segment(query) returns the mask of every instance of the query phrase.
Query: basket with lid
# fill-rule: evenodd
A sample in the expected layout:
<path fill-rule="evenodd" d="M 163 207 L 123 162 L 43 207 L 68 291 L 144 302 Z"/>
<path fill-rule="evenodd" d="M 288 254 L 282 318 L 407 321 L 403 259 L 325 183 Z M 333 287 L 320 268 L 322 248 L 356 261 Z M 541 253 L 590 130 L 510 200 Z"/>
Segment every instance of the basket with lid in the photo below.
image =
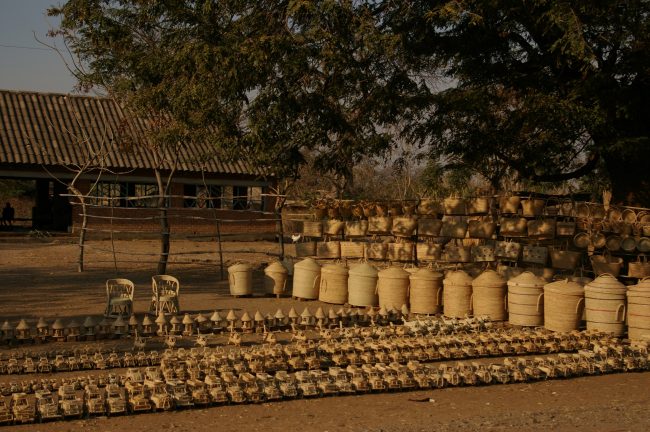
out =
<path fill-rule="evenodd" d="M 365 262 L 351 266 L 348 273 L 348 303 L 353 306 L 378 306 L 378 301 L 377 290 L 378 270 L 373 266 Z"/>
<path fill-rule="evenodd" d="M 632 340 L 641 340 L 650 336 L 650 277 L 646 277 L 637 284 L 628 287 L 627 294 L 627 301 L 628 337 Z"/>
<path fill-rule="evenodd" d="M 578 283 L 567 280 L 562 280 L 544 285 L 544 325 L 548 330 L 563 332 L 567 332 L 579 329 L 584 307 L 584 288 Z"/>
<path fill-rule="evenodd" d="M 507 306 L 507 288 L 506 281 L 500 274 L 493 270 L 486 270 L 472 281 L 472 293 L 474 315 L 479 316 L 487 316 L 493 321 L 501 321 L 506 320 L 507 316 L 506 308 Z"/>
<path fill-rule="evenodd" d="M 319 294 L 319 286 L 321 271 L 321 266 L 314 260 L 310 258 L 307 258 L 294 265 L 293 289 L 292 294 L 295 297 L 305 299 L 317 299 Z"/>
<path fill-rule="evenodd" d="M 430 269 L 423 268 L 418 270 L 410 275 L 409 303 L 411 313 L 418 314 L 436 314 L 441 312 L 442 304 L 442 283 L 443 275 Z"/>
<path fill-rule="evenodd" d="M 612 274 L 603 274 L 592 281 L 585 285 L 585 305 L 587 329 L 611 333 L 615 336 L 622 336 L 625 330 L 626 290 L 625 286 L 620 282 Z"/>
<path fill-rule="evenodd" d="M 279 261 L 274 261 L 264 269 L 264 287 L 267 294 L 279 295 L 284 294 L 287 286 L 288 276 L 288 269 Z"/>
<path fill-rule="evenodd" d="M 526 271 L 517 276 L 512 278 L 507 282 L 508 290 L 508 307 L 509 321 L 511 325 L 528 326 L 541 326 L 544 322 L 544 287 L 545 281 L 529 271 Z"/>
<path fill-rule="evenodd" d="M 378 272 L 378 280 L 377 284 L 378 302 L 380 307 L 385 307 L 387 310 L 394 309 L 400 310 L 403 305 L 408 304 L 409 273 L 402 268 L 397 266 L 392 266 Z"/>
<path fill-rule="evenodd" d="M 346 303 L 348 295 L 348 269 L 342 264 L 336 263 L 324 265 L 321 269 L 321 275 L 318 301 L 335 304 L 342 304 Z"/>
<path fill-rule="evenodd" d="M 445 316 L 454 318 L 463 318 L 467 315 L 471 315 L 472 301 L 472 278 L 465 272 L 461 270 L 449 272 L 443 282 L 444 289 L 443 292 L 443 312 Z"/>
<path fill-rule="evenodd" d="M 238 296 L 251 295 L 253 291 L 253 268 L 250 264 L 244 263 L 239 263 L 228 267 L 229 282 L 230 288 L 230 294 L 234 296 Z"/>

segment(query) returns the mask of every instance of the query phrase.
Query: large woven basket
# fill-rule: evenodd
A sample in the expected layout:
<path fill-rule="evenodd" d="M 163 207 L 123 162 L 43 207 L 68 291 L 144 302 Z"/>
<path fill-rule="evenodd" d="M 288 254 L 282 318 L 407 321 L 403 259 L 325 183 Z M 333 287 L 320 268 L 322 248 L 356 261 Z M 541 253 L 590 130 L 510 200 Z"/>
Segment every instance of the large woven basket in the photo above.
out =
<path fill-rule="evenodd" d="M 532 273 L 527 271 L 511 279 L 507 282 L 508 288 L 508 305 L 509 321 L 511 325 L 528 326 L 541 326 L 544 322 L 544 306 L 543 293 L 544 281 Z"/>
<path fill-rule="evenodd" d="M 455 318 L 463 318 L 472 313 L 472 278 L 462 270 L 449 272 L 443 282 L 444 289 L 443 292 L 443 312 L 445 316 Z"/>
<path fill-rule="evenodd" d="M 593 270 L 596 275 L 610 274 L 616 277 L 618 276 L 622 267 L 623 263 L 623 259 L 619 257 L 613 257 L 607 253 L 601 255 L 594 255 L 590 257 L 591 262 Z"/>
<path fill-rule="evenodd" d="M 230 266 L 228 269 L 230 288 L 230 295 L 237 296 L 250 295 L 253 291 L 253 269 L 251 265 L 246 263 L 241 263 Z"/>
<path fill-rule="evenodd" d="M 317 262 L 310 258 L 307 258 L 294 264 L 293 289 L 292 295 L 297 298 L 310 299 L 317 299 L 319 294 L 319 288 L 321 272 L 321 267 Z"/>
<path fill-rule="evenodd" d="M 640 281 L 637 285 L 630 286 L 627 291 L 627 305 L 628 311 L 627 315 L 628 321 L 628 337 L 632 340 L 640 340 L 650 336 L 650 278 L 646 277 Z"/>
<path fill-rule="evenodd" d="M 486 270 L 473 280 L 472 285 L 473 311 L 476 316 L 487 316 L 493 321 L 503 321 L 507 319 L 507 289 L 506 280 L 493 270 Z"/>
<path fill-rule="evenodd" d="M 585 311 L 587 326 L 588 330 L 600 331 L 613 334 L 614 336 L 619 337 L 623 335 L 625 330 L 626 302 L 626 287 L 613 276 L 607 274 L 603 274 L 591 282 L 585 285 Z"/>
<path fill-rule="evenodd" d="M 318 301 L 335 304 L 342 304 L 346 303 L 348 295 L 348 269 L 341 264 L 327 264 L 327 265 L 322 266 Z"/>
<path fill-rule="evenodd" d="M 442 312 L 442 284 L 443 274 L 427 269 L 421 269 L 416 272 L 411 274 L 409 278 L 410 282 L 409 294 L 410 312 L 416 314 L 436 314 Z"/>
<path fill-rule="evenodd" d="M 642 279 L 650 276 L 650 265 L 645 254 L 641 254 L 637 257 L 637 261 L 632 261 L 628 263 L 628 276 L 631 277 Z"/>
<path fill-rule="evenodd" d="M 544 326 L 549 330 L 561 332 L 568 332 L 579 329 L 584 307 L 584 289 L 580 284 L 566 280 L 550 283 L 544 286 Z"/>
<path fill-rule="evenodd" d="M 279 295 L 284 294 L 287 286 L 288 276 L 288 269 L 279 261 L 275 261 L 264 269 L 265 276 L 264 279 L 264 287 L 267 294 Z"/>
<path fill-rule="evenodd" d="M 388 310 L 393 309 L 400 310 L 402 306 L 408 304 L 409 273 L 400 267 L 393 266 L 379 272 L 378 277 L 377 287 L 379 306 Z"/>
<path fill-rule="evenodd" d="M 365 262 L 363 262 L 351 267 L 349 271 L 348 284 L 348 303 L 353 306 L 368 307 L 373 307 L 378 305 L 377 285 L 378 277 L 378 272 L 376 268 Z"/>

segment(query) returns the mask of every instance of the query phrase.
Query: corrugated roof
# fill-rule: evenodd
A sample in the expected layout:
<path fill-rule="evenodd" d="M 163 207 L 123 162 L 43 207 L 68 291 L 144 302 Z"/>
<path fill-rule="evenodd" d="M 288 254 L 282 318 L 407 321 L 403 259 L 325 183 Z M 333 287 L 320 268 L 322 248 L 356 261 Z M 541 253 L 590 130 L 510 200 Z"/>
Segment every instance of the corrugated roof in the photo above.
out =
<path fill-rule="evenodd" d="M 147 150 L 146 121 L 128 115 L 113 99 L 87 96 L 0 90 L 0 163 L 50 165 L 82 165 L 93 158 L 107 168 L 125 170 L 154 168 L 158 165 L 154 152 Z M 180 146 L 177 169 L 181 171 L 249 175 L 260 175 L 263 171 L 244 161 L 224 161 L 215 156 L 210 142 L 187 144 Z M 169 168 L 175 156 L 169 152 L 164 158 L 162 168 Z M 123 137 L 128 137 L 134 143 L 128 146 Z"/>

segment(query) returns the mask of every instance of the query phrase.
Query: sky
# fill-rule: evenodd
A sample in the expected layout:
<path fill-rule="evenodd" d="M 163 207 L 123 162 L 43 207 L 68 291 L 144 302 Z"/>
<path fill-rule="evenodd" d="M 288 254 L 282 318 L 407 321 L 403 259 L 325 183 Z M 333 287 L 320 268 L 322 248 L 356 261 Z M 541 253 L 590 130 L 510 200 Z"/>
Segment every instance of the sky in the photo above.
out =
<path fill-rule="evenodd" d="M 70 93 L 74 91 L 75 79 L 66 68 L 64 63 L 57 53 L 43 46 L 35 39 L 35 35 L 40 39 L 50 44 L 55 41 L 47 36 L 48 30 L 58 24 L 58 19 L 46 16 L 46 9 L 52 5 L 58 5 L 63 0 L 0 0 L 0 89 L 9 90 L 21 90 L 60 93 Z M 57 46 L 62 47 L 61 42 L 57 41 Z"/>

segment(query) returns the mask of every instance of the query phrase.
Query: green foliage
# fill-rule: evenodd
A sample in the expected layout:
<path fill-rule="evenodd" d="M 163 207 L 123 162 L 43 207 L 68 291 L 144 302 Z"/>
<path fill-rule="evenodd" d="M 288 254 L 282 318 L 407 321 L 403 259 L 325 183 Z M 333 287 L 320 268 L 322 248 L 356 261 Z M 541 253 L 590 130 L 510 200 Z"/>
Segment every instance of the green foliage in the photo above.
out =
<path fill-rule="evenodd" d="M 21 197 L 34 196 L 36 191 L 34 181 L 26 180 L 0 179 L 0 195 L 6 199 L 10 198 Z"/>

